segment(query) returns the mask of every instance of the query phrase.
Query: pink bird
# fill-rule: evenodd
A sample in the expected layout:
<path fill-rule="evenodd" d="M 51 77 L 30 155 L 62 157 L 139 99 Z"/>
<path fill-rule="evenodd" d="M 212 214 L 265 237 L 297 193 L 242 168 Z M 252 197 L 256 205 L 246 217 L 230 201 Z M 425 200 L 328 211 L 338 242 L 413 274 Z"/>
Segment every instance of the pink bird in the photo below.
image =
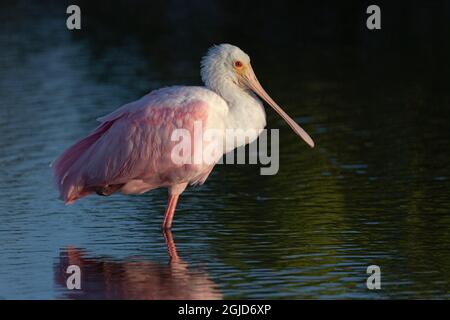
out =
<path fill-rule="evenodd" d="M 188 185 L 203 184 L 217 162 L 221 159 L 222 155 L 240 146 L 255 140 L 266 125 L 266 118 L 262 102 L 254 93 L 267 102 L 309 146 L 314 147 L 314 143 L 309 135 L 274 102 L 261 86 L 252 69 L 249 56 L 237 47 L 229 44 L 223 44 L 211 47 L 201 62 L 201 76 L 205 86 L 172 86 L 153 91 L 136 101 L 126 104 L 115 111 L 98 119 L 101 123 L 91 134 L 77 142 L 65 151 L 53 164 L 55 180 L 60 192 L 60 198 L 69 204 L 82 197 L 92 193 L 106 196 L 116 192 L 127 194 L 140 194 L 159 187 L 168 187 L 168 204 L 163 223 L 163 229 L 170 229 L 179 196 Z M 198 152 L 202 153 L 214 146 L 219 152 L 212 153 L 212 159 L 206 160 L 200 156 L 200 161 L 174 161 L 174 149 L 180 146 L 178 140 L 174 138 L 174 132 L 186 133 L 195 147 L 183 149 L 182 159 L 192 160 Z M 242 142 L 223 143 L 226 130 L 239 129 L 247 135 Z M 201 123 L 202 132 L 212 129 L 217 133 L 212 138 L 196 137 L 196 123 Z"/>

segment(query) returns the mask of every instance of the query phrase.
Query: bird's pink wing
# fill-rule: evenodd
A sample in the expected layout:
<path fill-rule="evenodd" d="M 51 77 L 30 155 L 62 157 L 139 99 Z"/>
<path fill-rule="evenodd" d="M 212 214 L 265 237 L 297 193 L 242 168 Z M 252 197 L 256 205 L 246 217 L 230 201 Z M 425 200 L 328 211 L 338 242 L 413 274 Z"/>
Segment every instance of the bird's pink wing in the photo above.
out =
<path fill-rule="evenodd" d="M 79 198 L 94 191 L 96 187 L 107 185 L 122 184 L 134 179 L 141 179 L 153 174 L 165 175 L 177 171 L 172 169 L 175 164 L 170 159 L 172 148 L 176 142 L 170 140 L 173 130 L 180 128 L 186 129 L 192 132 L 194 121 L 205 121 L 207 117 L 208 104 L 201 100 L 182 101 L 177 105 L 158 105 L 159 100 L 148 98 L 151 94 L 134 103 L 126 105 L 109 115 L 100 119 L 103 123 L 90 135 L 73 145 L 55 161 L 54 168 L 56 181 L 60 189 L 61 197 L 66 203 L 70 203 Z"/>

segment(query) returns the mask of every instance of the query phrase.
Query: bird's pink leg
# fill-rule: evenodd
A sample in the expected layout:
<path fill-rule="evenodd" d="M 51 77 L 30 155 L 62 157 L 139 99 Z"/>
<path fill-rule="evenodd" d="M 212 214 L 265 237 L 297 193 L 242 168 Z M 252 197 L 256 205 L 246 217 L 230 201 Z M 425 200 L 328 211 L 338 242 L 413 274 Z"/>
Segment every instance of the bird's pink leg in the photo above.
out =
<path fill-rule="evenodd" d="M 175 194 L 177 195 L 169 195 L 168 206 L 166 211 L 162 228 L 166 230 L 171 229 L 173 217 L 174 215 L 179 196 L 179 194 Z"/>
<path fill-rule="evenodd" d="M 179 184 L 173 185 L 169 187 L 169 196 L 167 209 L 165 214 L 164 221 L 162 227 L 163 230 L 171 229 L 172 226 L 172 222 L 175 211 L 179 196 L 185 189 L 187 187 L 187 183 L 181 183 Z"/>

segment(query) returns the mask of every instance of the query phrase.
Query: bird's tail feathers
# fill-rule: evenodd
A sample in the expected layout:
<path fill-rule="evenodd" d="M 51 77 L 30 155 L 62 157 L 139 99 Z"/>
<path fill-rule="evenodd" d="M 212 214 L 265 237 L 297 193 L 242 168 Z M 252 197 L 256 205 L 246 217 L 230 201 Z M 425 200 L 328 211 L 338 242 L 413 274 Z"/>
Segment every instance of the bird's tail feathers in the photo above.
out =
<path fill-rule="evenodd" d="M 70 147 L 61 155 L 56 159 L 52 165 L 54 176 L 54 180 L 60 192 L 60 199 L 64 201 L 67 204 L 71 204 L 76 200 L 93 192 L 95 192 L 95 188 L 88 188 L 84 185 L 83 170 L 83 166 L 78 163 L 82 157 L 101 137 L 111 126 L 113 122 L 107 122 L 100 125 L 93 133 L 77 142 Z"/>

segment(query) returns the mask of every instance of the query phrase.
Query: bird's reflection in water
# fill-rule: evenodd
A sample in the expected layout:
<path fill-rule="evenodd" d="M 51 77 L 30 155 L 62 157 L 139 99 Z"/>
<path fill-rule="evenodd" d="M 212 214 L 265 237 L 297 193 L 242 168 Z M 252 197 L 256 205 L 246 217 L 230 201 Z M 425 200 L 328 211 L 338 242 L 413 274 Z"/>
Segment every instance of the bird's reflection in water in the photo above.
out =
<path fill-rule="evenodd" d="M 59 259 L 55 265 L 55 283 L 62 293 L 62 298 L 77 299 L 195 299 L 221 299 L 222 295 L 218 289 L 216 284 L 210 280 L 207 273 L 203 270 L 190 270 L 187 263 L 178 256 L 171 232 L 167 230 L 164 234 L 170 259 L 169 263 L 165 264 L 149 261 L 141 261 L 133 259 L 118 261 L 105 258 L 99 258 L 87 257 L 84 250 L 71 247 L 61 251 Z M 66 284 L 69 276 L 66 272 L 69 265 L 76 265 L 80 267 L 81 275 L 81 290 L 68 290 Z"/>

